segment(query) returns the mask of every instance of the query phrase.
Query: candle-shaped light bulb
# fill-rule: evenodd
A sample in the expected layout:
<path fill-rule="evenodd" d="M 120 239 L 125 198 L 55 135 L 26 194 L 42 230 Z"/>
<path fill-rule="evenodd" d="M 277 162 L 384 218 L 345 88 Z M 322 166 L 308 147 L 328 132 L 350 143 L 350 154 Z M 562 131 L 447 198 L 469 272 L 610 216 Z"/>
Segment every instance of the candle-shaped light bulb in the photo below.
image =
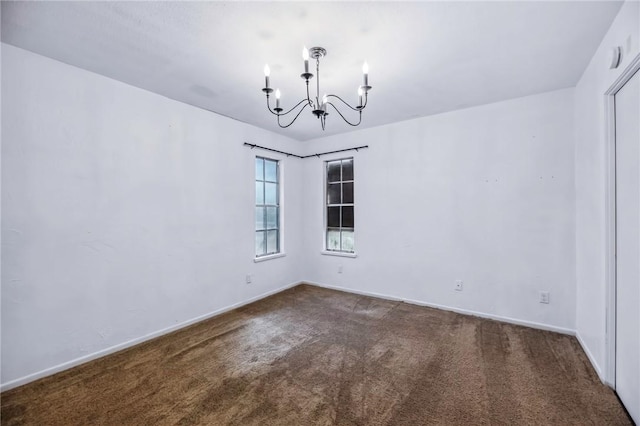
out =
<path fill-rule="evenodd" d="M 365 61 L 362 68 L 364 80 L 364 86 L 368 86 L 368 79 L 369 67 L 367 62 Z"/>
<path fill-rule="evenodd" d="M 276 99 L 276 108 L 280 108 L 280 100 L 281 94 L 278 88 L 275 93 Z"/>
<path fill-rule="evenodd" d="M 304 63 L 304 67 L 305 73 L 309 73 L 309 52 L 307 48 L 305 47 L 303 47 L 303 51 L 302 52 Z"/>
<path fill-rule="evenodd" d="M 359 98 L 359 106 L 362 107 L 363 103 L 363 91 L 362 86 L 359 86 L 357 91 Z"/>
<path fill-rule="evenodd" d="M 267 63 L 264 68 L 265 80 L 265 88 L 269 88 L 269 83 L 270 69 Z"/>
<path fill-rule="evenodd" d="M 327 106 L 327 95 L 325 94 L 322 99 L 322 109 L 325 113 L 326 112 Z"/>

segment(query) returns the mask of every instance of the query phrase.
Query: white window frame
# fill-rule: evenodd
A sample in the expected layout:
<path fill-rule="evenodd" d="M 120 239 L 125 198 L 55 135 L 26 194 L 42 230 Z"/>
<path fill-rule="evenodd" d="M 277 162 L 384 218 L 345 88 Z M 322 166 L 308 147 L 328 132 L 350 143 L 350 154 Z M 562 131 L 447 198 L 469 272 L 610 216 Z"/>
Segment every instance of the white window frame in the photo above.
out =
<path fill-rule="evenodd" d="M 256 155 L 253 160 L 254 190 L 254 251 L 254 262 L 260 262 L 271 259 L 285 256 L 284 250 L 283 237 L 284 218 L 283 209 L 283 167 L 281 159 L 268 157 L 264 156 Z M 276 195 L 277 199 L 275 205 L 267 204 L 263 194 L 263 204 L 256 204 L 255 183 L 260 181 L 264 183 L 268 182 L 273 183 L 272 181 L 266 181 L 265 177 L 266 169 L 263 164 L 263 174 L 262 179 L 258 179 L 255 169 L 256 161 L 260 159 L 265 161 L 271 161 L 276 163 L 276 182 L 277 186 Z M 263 230 L 258 230 L 255 225 L 255 209 L 261 206 L 264 207 L 277 207 L 277 228 L 266 228 Z M 265 252 L 266 250 L 266 245 L 267 231 L 275 229 L 279 232 L 277 232 L 278 244 L 277 251 L 272 253 L 266 252 L 265 254 L 257 255 L 255 247 L 256 232 L 264 232 L 265 240 Z M 264 221 L 266 225 L 266 208 Z"/>
<path fill-rule="evenodd" d="M 322 254 L 343 257 L 357 257 L 355 249 L 356 234 L 355 227 L 355 193 L 354 196 L 354 202 L 352 203 L 329 204 L 328 193 L 328 186 L 329 182 L 328 167 L 329 163 L 348 160 L 352 161 L 354 174 L 352 180 L 343 181 L 341 176 L 339 183 L 350 182 L 354 183 L 354 193 L 355 191 L 355 162 L 354 157 L 342 157 L 328 160 L 322 162 L 323 170 L 323 244 Z M 345 205 L 354 207 L 354 227 L 349 229 L 353 229 L 354 248 L 353 251 L 330 249 L 328 246 L 328 207 L 333 206 L 343 206 Z M 342 231 L 342 225 L 338 228 Z"/>

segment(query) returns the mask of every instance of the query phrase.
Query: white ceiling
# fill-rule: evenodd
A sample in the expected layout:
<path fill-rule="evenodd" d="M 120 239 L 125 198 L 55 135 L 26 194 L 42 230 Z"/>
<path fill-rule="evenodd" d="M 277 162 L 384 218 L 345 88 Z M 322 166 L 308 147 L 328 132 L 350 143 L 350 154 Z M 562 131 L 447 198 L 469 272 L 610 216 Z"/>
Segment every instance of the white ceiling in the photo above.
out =
<path fill-rule="evenodd" d="M 370 83 L 373 87 L 360 129 L 575 85 L 622 4 L 618 1 L 470 2 L 2 2 L 2 41 L 175 99 L 300 140 L 354 130 L 334 114 L 329 115 L 325 133 L 308 108 L 289 129 L 279 129 L 267 109 L 262 91 L 264 63 L 270 64 L 272 86 L 282 89 L 284 107 L 294 106 L 304 95 L 301 47 L 323 46 L 329 53 L 321 62 L 321 92 L 334 93 L 355 103 L 364 59 L 370 64 Z"/>

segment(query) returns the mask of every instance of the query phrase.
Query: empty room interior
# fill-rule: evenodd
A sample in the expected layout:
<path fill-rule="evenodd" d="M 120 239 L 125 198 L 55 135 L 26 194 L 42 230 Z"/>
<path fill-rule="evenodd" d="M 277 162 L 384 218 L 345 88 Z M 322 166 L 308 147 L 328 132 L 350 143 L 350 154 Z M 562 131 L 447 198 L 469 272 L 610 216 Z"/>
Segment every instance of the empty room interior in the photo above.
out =
<path fill-rule="evenodd" d="M 640 417 L 640 1 L 568 1 L 280 2 L 165 2 L 1 1 L 1 339 L 0 420 L 5 425 L 385 425 L 554 424 L 634 425 Z"/>

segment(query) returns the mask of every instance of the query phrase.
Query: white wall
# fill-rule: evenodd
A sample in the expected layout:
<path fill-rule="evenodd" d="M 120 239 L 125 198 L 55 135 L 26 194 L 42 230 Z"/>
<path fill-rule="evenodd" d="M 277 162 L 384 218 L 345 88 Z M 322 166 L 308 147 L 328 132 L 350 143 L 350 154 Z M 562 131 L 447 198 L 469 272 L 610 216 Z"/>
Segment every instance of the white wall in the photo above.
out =
<path fill-rule="evenodd" d="M 575 89 L 576 107 L 575 111 L 576 137 L 575 161 L 576 167 L 575 187 L 576 195 L 576 268 L 577 290 L 577 332 L 598 373 L 603 377 L 605 365 L 606 312 L 606 288 L 605 265 L 606 257 L 605 232 L 606 228 L 605 215 L 606 204 L 605 193 L 606 176 L 605 102 L 604 94 L 639 51 L 640 17 L 640 3 L 628 0 L 623 6 Z M 622 46 L 624 51 L 622 62 L 616 70 L 607 69 L 609 49 L 615 46 Z"/>
<path fill-rule="evenodd" d="M 260 295 L 301 280 L 421 302 L 568 331 L 577 329 L 598 370 L 604 358 L 604 110 L 602 95 L 620 71 L 608 71 L 603 64 L 609 45 L 624 45 L 632 35 L 621 68 L 638 49 L 638 2 L 626 3 L 576 89 L 562 90 L 301 143 L 3 44 L 2 49 L 2 315 L 2 387 L 33 378 L 46 371 Z M 266 154 L 242 147 L 244 140 L 289 151 L 312 153 L 367 144 L 372 148 L 349 154 L 356 158 L 356 259 L 322 255 L 323 161 L 331 158 L 300 160 L 283 157 L 285 188 L 285 258 L 253 263 L 253 184 L 245 178 L 253 175 L 253 156 Z M 552 292 L 550 305 L 537 303 L 540 289 Z M 453 291 L 455 279 L 464 279 L 464 292 Z M 253 274 L 253 285 L 243 284 L 247 273 Z"/>
<path fill-rule="evenodd" d="M 297 159 L 283 159 L 285 187 L 285 257 L 254 264 L 254 180 L 254 155 L 263 153 L 241 146 L 246 141 L 285 150 L 295 150 L 300 143 L 5 44 L 2 48 L 2 247 L 2 387 L 38 377 L 46 370 L 113 347 L 299 281 L 302 277 L 300 246 L 301 221 L 300 180 L 302 162 Z M 245 274 L 253 273 L 253 284 L 245 284 Z"/>
<path fill-rule="evenodd" d="M 309 160 L 304 169 L 304 215 L 311 229 L 305 235 L 306 279 L 316 283 L 373 293 L 538 324 L 554 329 L 574 330 L 575 324 L 575 282 L 573 88 L 557 91 L 315 140 L 306 144 L 307 154 L 368 144 L 370 148 L 353 154 L 355 162 L 356 244 L 357 259 L 321 255 L 323 236 L 323 161 L 340 156 Z M 539 304 L 540 290 L 550 291 L 551 304 Z M 464 280 L 463 292 L 453 291 L 456 279 Z M 327 126 L 340 125 L 336 120 L 328 120 Z"/>

